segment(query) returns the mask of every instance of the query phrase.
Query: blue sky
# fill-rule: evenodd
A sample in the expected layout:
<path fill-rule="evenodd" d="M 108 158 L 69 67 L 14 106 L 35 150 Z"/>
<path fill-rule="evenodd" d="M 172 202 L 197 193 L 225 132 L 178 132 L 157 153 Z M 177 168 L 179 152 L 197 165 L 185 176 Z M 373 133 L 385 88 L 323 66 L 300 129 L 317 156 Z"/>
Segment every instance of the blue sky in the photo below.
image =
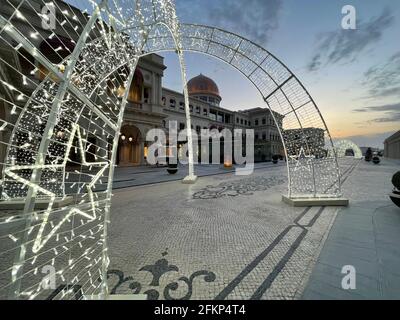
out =
<path fill-rule="evenodd" d="M 364 145 L 381 146 L 384 138 L 400 128 L 400 0 L 207 0 L 176 0 L 178 18 L 183 22 L 204 24 L 219 27 L 239 34 L 261 45 L 282 60 L 299 78 L 310 92 L 320 109 L 333 136 L 339 138 L 351 138 L 357 143 Z M 265 105 L 253 86 L 240 74 L 229 66 L 212 58 L 194 54 L 186 54 L 188 79 L 202 73 L 214 79 L 218 85 L 223 99 L 222 106 L 232 110 L 245 109 Z M 164 54 L 167 67 L 163 82 L 163 86 L 179 91 L 183 91 L 176 54 Z M 357 18 L 357 30 L 342 30 L 341 25 L 342 15 L 341 10 L 344 5 L 352 5 L 356 8 Z M 76 0 L 68 0 L 72 3 Z"/>
<path fill-rule="evenodd" d="M 217 26 L 239 34 L 261 45 L 282 60 L 300 79 L 310 92 L 321 110 L 334 137 L 341 138 L 350 138 L 362 145 L 369 144 L 381 147 L 384 138 L 400 128 L 400 1 L 394 0 L 246 0 L 176 0 L 177 12 L 181 22 L 190 22 Z M 223 99 L 222 106 L 234 110 L 243 109 L 264 105 L 258 93 L 246 79 L 229 66 L 210 58 L 195 54 L 187 54 L 188 78 L 202 73 L 214 79 L 219 86 Z M 177 72 L 178 68 L 177 59 L 174 54 L 167 54 L 164 61 L 168 67 L 164 80 L 164 86 L 181 91 L 181 83 Z M 345 30 L 341 29 L 342 7 L 349 4 L 356 8 L 357 18 L 357 30 Z M 320 66 L 311 68 L 313 60 L 319 55 Z"/>

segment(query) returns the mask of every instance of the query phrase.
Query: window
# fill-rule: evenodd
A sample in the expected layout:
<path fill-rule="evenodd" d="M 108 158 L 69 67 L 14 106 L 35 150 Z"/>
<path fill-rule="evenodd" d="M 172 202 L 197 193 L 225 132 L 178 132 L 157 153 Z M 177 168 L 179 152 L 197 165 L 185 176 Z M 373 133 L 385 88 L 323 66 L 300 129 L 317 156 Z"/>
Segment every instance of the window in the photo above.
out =
<path fill-rule="evenodd" d="M 189 105 L 190 112 L 193 112 L 193 105 Z"/>
<path fill-rule="evenodd" d="M 176 101 L 174 99 L 170 99 L 170 107 L 175 108 L 176 104 Z"/>
<path fill-rule="evenodd" d="M 185 124 L 183 123 L 179 123 L 179 130 L 184 130 L 185 128 Z"/>
<path fill-rule="evenodd" d="M 240 124 L 243 125 L 243 119 L 240 119 Z"/>
<path fill-rule="evenodd" d="M 162 105 L 165 106 L 166 106 L 166 98 L 164 97 L 162 97 Z"/>
<path fill-rule="evenodd" d="M 259 138 L 258 134 L 255 134 L 255 140 L 258 140 Z"/>
<path fill-rule="evenodd" d="M 263 118 L 262 120 L 262 124 L 265 125 L 266 123 L 266 118 Z"/>
<path fill-rule="evenodd" d="M 239 118 L 236 118 L 236 123 L 239 123 Z"/>
<path fill-rule="evenodd" d="M 259 120 L 257 119 L 255 119 L 255 126 L 259 126 L 258 125 Z"/>
<path fill-rule="evenodd" d="M 196 113 L 199 114 L 200 114 L 200 106 L 196 106 Z"/>
<path fill-rule="evenodd" d="M 148 88 L 144 88 L 144 103 L 150 103 L 150 89 Z"/>
<path fill-rule="evenodd" d="M 203 110 L 203 115 L 207 116 L 208 115 L 208 111 L 205 107 Z"/>
<path fill-rule="evenodd" d="M 184 110 L 185 104 L 184 106 L 184 102 L 181 101 L 179 104 L 180 106 L 180 110 Z"/>
<path fill-rule="evenodd" d="M 262 136 L 262 140 L 266 140 L 266 136 L 267 137 L 266 133 L 263 133 Z"/>

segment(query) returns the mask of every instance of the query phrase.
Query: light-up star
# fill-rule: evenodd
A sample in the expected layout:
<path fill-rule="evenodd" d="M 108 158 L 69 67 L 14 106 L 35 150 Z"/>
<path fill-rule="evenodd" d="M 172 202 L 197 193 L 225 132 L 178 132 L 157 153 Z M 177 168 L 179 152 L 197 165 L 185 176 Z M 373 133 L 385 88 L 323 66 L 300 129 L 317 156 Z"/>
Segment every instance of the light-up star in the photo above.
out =
<path fill-rule="evenodd" d="M 78 125 L 74 124 L 68 143 L 64 158 L 62 164 L 35 165 L 17 166 L 12 166 L 5 169 L 5 174 L 19 182 L 32 188 L 36 191 L 44 194 L 50 197 L 49 204 L 44 214 L 40 228 L 33 245 L 32 251 L 36 253 L 41 250 L 48 241 L 53 237 L 65 221 L 66 222 L 73 214 L 78 214 L 90 220 L 96 219 L 96 208 L 97 204 L 94 200 L 92 188 L 101 177 L 106 169 L 109 167 L 109 162 L 86 162 L 86 156 L 79 127 Z M 94 175 L 92 181 L 87 186 L 87 193 L 88 193 L 91 205 L 90 214 L 79 209 L 73 208 L 67 212 L 67 213 L 57 225 L 53 227 L 51 231 L 45 236 L 42 235 L 47 224 L 56 198 L 56 194 L 28 180 L 23 178 L 14 172 L 20 170 L 49 169 L 53 170 L 60 169 L 65 169 L 70 151 L 76 134 L 77 134 L 81 156 L 83 166 L 96 167 L 101 167 L 98 173 Z"/>
<path fill-rule="evenodd" d="M 311 172 L 311 165 L 312 159 L 315 157 L 312 155 L 306 155 L 303 147 L 302 146 L 299 152 L 299 155 L 295 156 L 289 156 L 291 159 L 292 160 L 296 162 L 296 164 L 294 170 L 295 171 L 296 171 L 300 168 L 304 168 L 303 167 L 307 170 Z"/>

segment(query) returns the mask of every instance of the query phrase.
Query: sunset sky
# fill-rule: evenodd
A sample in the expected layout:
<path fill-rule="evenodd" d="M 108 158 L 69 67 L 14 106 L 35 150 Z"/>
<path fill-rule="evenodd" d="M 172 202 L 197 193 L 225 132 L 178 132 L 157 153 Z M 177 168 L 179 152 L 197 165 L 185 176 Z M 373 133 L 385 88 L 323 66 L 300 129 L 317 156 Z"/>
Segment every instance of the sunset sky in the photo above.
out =
<path fill-rule="evenodd" d="M 349 138 L 361 145 L 381 146 L 384 139 L 392 133 L 400 129 L 400 1 L 395 0 L 236 0 L 177 0 L 177 13 L 182 22 L 200 23 L 219 27 L 239 34 L 261 45 L 279 58 L 298 76 L 315 100 L 321 111 L 334 138 Z M 188 78 L 192 77 L 201 73 L 214 79 L 218 85 L 223 98 L 222 107 L 234 110 L 244 109 L 264 105 L 260 96 L 251 83 L 230 66 L 211 58 L 196 54 L 187 54 Z M 164 61 L 168 67 L 164 80 L 164 86 L 178 91 L 182 90 L 178 70 L 177 58 L 175 54 L 167 54 Z M 341 29 L 342 7 L 347 4 L 353 5 L 357 11 L 357 30 L 345 30 Z"/>
<path fill-rule="evenodd" d="M 236 33 L 264 47 L 284 62 L 306 87 L 319 107 L 334 138 L 349 138 L 361 146 L 382 146 L 383 140 L 400 128 L 400 0 L 213 0 L 176 0 L 177 12 L 180 22 L 205 24 L 222 28 Z M 186 54 L 188 79 L 201 73 L 215 80 L 219 87 L 222 98 L 222 107 L 233 110 L 246 109 L 265 105 L 258 92 L 249 81 L 231 67 L 215 59 L 197 54 Z M 162 86 L 178 91 L 183 91 L 176 54 L 164 54 L 167 67 Z M 343 16 L 342 10 L 343 5 L 352 5 L 356 8 L 357 18 L 357 30 L 344 30 L 340 27 Z M 82 4 L 76 0 L 67 0 L 72 4 Z"/>

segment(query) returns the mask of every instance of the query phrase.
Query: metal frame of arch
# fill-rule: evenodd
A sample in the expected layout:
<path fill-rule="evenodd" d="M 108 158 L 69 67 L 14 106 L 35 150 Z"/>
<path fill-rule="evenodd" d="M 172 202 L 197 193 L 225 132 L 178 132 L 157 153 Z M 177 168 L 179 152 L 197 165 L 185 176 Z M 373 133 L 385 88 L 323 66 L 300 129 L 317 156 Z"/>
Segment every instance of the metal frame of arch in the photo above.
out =
<path fill-rule="evenodd" d="M 304 87 L 288 68 L 266 50 L 240 36 L 212 27 L 179 23 L 172 0 L 103 0 L 97 4 L 91 1 L 92 9 L 89 15 L 78 15 L 68 4 L 55 3 L 63 19 L 56 18 L 57 28 L 75 43 L 75 49 L 64 57 L 58 53 L 68 48 L 54 31 L 38 30 L 23 14 L 30 2 L 46 4 L 43 0 L 25 0 L 16 5 L 9 1 L 13 13 L 7 18 L 0 16 L 0 40 L 7 49 L 21 58 L 21 48 L 48 70 L 44 80 L 39 83 L 32 75 L 43 71 L 32 62 L 32 71 L 28 73 L 15 67 L 8 56 L 0 56 L 0 62 L 21 77 L 21 88 L 15 86 L 2 77 L 1 81 L 10 98 L 0 97 L 5 104 L 11 108 L 11 114 L 18 114 L 17 121 L 4 119 L 1 128 L 10 132 L 10 137 L 2 142 L 7 148 L 6 157 L 3 163 L 2 200 L 11 203 L 23 202 L 23 209 L 0 218 L 1 229 L 0 238 L 1 243 L 0 260 L 5 262 L 0 267 L 0 297 L 36 299 L 47 297 L 40 268 L 47 265 L 54 267 L 56 278 L 67 285 L 65 290 L 60 290 L 55 297 L 67 300 L 77 293 L 68 287 L 78 286 L 83 296 L 100 295 L 103 299 L 108 296 L 107 277 L 108 256 L 107 227 L 109 222 L 113 179 L 119 136 L 125 110 L 128 106 L 128 93 L 138 61 L 142 56 L 163 51 L 175 51 L 178 55 L 184 89 L 187 129 L 191 126 L 184 51 L 196 52 L 215 57 L 237 69 L 258 89 L 271 113 L 279 130 L 286 154 L 289 181 L 288 192 L 290 197 L 328 197 L 335 198 L 340 196 L 340 179 L 337 161 L 328 129 L 315 103 Z M 54 65 L 40 51 L 36 38 L 46 43 L 56 38 L 62 45 L 52 49 L 54 54 L 60 56 L 60 64 Z M 191 130 L 188 130 L 189 180 L 194 180 L 193 155 Z M 40 17 L 41 11 L 34 6 L 30 6 Z"/>

